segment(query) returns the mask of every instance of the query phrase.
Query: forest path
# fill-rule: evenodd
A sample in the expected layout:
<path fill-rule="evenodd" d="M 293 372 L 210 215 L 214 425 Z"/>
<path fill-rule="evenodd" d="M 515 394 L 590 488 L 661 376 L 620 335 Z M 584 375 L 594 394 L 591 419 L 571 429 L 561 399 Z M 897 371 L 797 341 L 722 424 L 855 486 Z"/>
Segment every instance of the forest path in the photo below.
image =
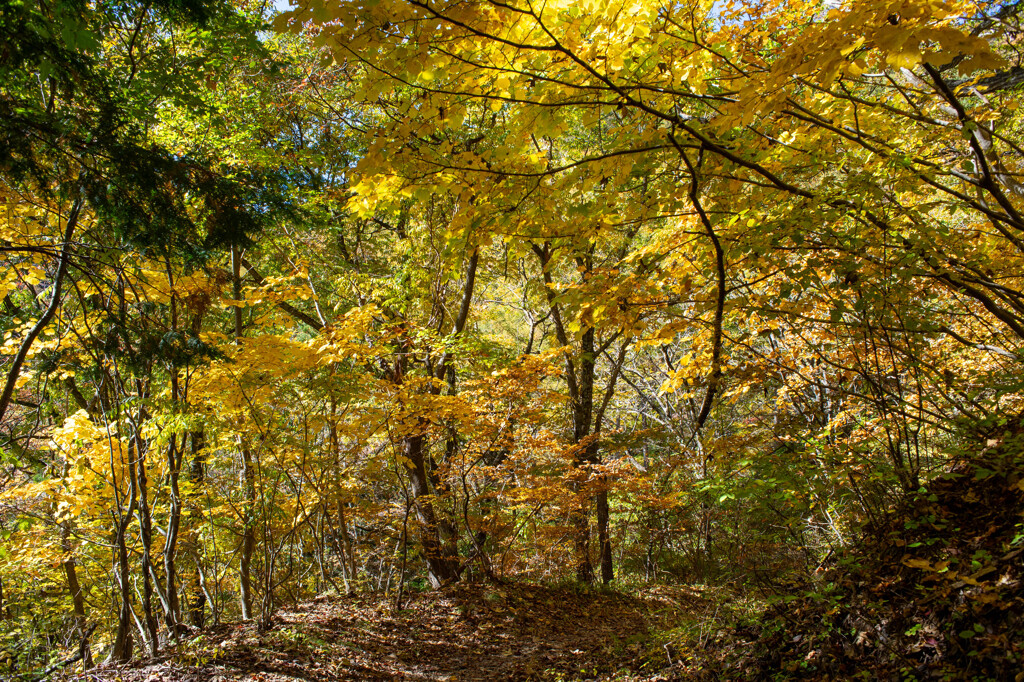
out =
<path fill-rule="evenodd" d="M 670 676 L 667 657 L 657 642 L 656 633 L 706 610 L 707 604 L 695 591 L 661 588 L 636 597 L 610 592 L 516 584 L 503 586 L 457 585 L 441 591 L 409 595 L 403 609 L 395 613 L 392 601 L 370 596 L 321 598 L 278 611 L 271 629 L 261 634 L 250 624 L 227 624 L 212 630 L 180 652 L 127 669 L 113 669 L 79 679 L 118 679 L 128 682 L 268 681 L 409 680 L 657 680 Z"/>

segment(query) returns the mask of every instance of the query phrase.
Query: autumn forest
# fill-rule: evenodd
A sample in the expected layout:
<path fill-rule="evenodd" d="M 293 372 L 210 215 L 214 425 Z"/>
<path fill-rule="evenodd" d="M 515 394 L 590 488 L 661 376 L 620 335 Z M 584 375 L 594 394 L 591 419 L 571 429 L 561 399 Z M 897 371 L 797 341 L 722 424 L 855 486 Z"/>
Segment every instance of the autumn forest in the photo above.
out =
<path fill-rule="evenodd" d="M 310 664 L 286 679 L 1013 679 L 1024 666 L 1024 325 L 1024 5 L 1004 0 L 293 0 L 2 0 L 0 17 L 0 679 L 111 679 L 211 679 L 230 632 L 307 651 Z M 441 653 L 399 670 L 375 667 L 401 647 L 334 642 L 350 623 L 299 632 L 317 609 L 356 609 L 363 635 L 389 618 L 415 632 L 470 633 L 491 647 L 485 620 L 528 618 L 540 628 L 619 628 L 598 650 L 581 643 L 545 663 L 522 647 L 524 629 L 500 646 L 513 668 L 440 675 Z M 130 677 L 140 664 L 173 660 L 171 677 Z"/>

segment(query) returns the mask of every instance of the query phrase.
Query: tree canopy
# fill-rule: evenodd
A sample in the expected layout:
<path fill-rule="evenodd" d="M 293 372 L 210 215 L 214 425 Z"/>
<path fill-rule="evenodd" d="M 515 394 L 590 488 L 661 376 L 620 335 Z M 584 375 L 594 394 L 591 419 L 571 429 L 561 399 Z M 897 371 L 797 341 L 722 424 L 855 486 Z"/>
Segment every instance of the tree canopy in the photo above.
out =
<path fill-rule="evenodd" d="M 95 650 L 120 663 L 233 617 L 269 626 L 278 607 L 326 592 L 403 594 L 472 580 L 737 585 L 816 596 L 889 569 L 856 561 L 883 545 L 894 571 L 920 589 L 906 603 L 948 602 L 948 645 L 926 644 L 934 623 L 876 615 L 950 671 L 969 667 L 964 640 L 1007 633 L 1020 581 L 1024 380 L 1024 200 L 1019 3 L 928 0 L 685 0 L 299 0 L 282 12 L 256 0 L 52 1 L 0 7 L 0 286 L 5 386 L 0 403 L 0 638 L 12 668 L 45 670 L 74 648 L 87 669 Z M 993 525 L 969 557 L 938 519 L 955 506 L 958 479 Z M 1021 660 L 1012 646 L 978 668 L 997 679 Z M 811 673 L 841 669 L 809 657 Z M 823 586 L 822 570 L 845 574 Z"/>

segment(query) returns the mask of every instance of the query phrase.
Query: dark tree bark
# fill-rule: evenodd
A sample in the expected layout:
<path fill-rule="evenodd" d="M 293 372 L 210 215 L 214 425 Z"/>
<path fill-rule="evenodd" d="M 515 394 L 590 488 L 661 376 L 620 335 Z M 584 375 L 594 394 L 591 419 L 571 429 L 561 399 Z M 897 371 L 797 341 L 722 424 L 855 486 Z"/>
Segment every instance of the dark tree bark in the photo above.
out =
<path fill-rule="evenodd" d="M 20 375 L 22 367 L 35 340 L 52 319 L 60 305 L 63 282 L 70 262 L 72 249 L 71 240 L 75 232 L 83 204 L 82 199 L 75 199 L 66 222 L 62 246 L 52 287 L 51 299 L 43 314 L 22 341 L 9 369 L 3 390 L 0 394 L 0 420 L 4 415 L 14 395 L 14 388 Z"/>
<path fill-rule="evenodd" d="M 592 497 L 585 494 L 592 467 L 600 465 L 599 440 L 604 414 L 612 397 L 629 342 L 624 340 L 617 357 L 611 366 L 609 379 L 600 405 L 595 400 L 596 360 L 620 334 L 616 333 L 598 347 L 595 327 L 588 326 L 581 336 L 576 361 L 567 353 L 565 359 L 566 369 L 564 374 L 572 411 L 573 429 L 573 445 L 577 448 L 572 463 L 575 471 L 569 482 L 570 491 L 577 495 L 577 505 L 570 511 L 569 521 L 575 532 L 574 544 L 577 580 L 586 583 L 594 582 L 594 572 L 590 549 L 590 505 L 594 501 L 596 509 L 601 576 L 604 583 L 610 582 L 614 577 L 609 525 L 610 512 L 606 480 L 602 475 L 597 481 L 602 485 Z M 543 247 L 534 244 L 533 249 L 540 262 L 547 293 L 550 316 L 554 325 L 557 341 L 564 347 L 570 346 L 570 340 L 565 328 L 549 268 L 552 252 L 549 244 L 545 243 Z M 593 269 L 593 246 L 587 253 L 576 257 L 576 265 L 582 276 L 584 283 Z"/>
<path fill-rule="evenodd" d="M 334 459 L 334 469 L 335 507 L 338 518 L 338 532 L 341 542 L 342 566 L 346 592 L 350 595 L 355 594 L 355 587 L 357 562 L 349 536 L 347 518 L 345 508 L 345 501 L 341 494 L 341 471 L 342 467 L 341 454 L 341 447 L 338 435 L 336 419 L 337 413 L 337 402 L 332 395 L 330 403 L 329 439 Z"/>
<path fill-rule="evenodd" d="M 243 502 L 243 524 L 240 554 L 240 593 L 242 617 L 246 621 L 252 618 L 253 599 L 251 575 L 252 560 L 256 546 L 255 525 L 256 498 L 255 489 L 256 485 L 255 465 L 250 448 L 243 438 L 239 438 L 239 447 L 242 456 Z M 241 280 L 240 276 L 241 264 L 241 255 L 237 245 L 231 247 L 232 286 L 234 301 L 242 300 Z M 242 306 L 234 305 L 234 333 L 236 345 L 242 337 Z"/>
<path fill-rule="evenodd" d="M 252 619 L 253 600 L 251 576 L 251 567 L 256 545 L 255 524 L 255 468 L 250 448 L 244 439 L 238 439 L 243 460 L 243 523 L 240 563 L 240 591 L 242 615 L 243 620 Z"/>
<path fill-rule="evenodd" d="M 171 635 L 176 637 L 181 635 L 181 611 L 177 580 L 176 556 L 182 510 L 179 483 L 181 456 L 178 452 L 177 436 L 172 436 L 167 450 L 168 474 L 170 488 L 169 501 L 169 513 L 165 535 L 163 558 L 167 607 L 165 615 L 166 624 Z"/>
<path fill-rule="evenodd" d="M 426 422 L 421 422 L 414 433 L 403 437 L 402 449 L 415 509 L 421 525 L 420 542 L 428 568 L 428 580 L 435 589 L 459 579 L 459 572 L 454 533 L 449 529 L 452 541 L 446 552 L 441 536 L 442 521 L 433 502 L 430 477 L 426 461 Z M 475 249 L 467 261 L 461 306 L 451 332 L 454 337 L 462 333 L 467 323 L 474 289 L 479 252 Z M 431 368 L 433 377 L 442 381 L 449 376 L 449 369 L 453 370 L 450 355 L 446 350 Z M 392 380 L 399 384 L 403 381 L 405 366 L 404 356 L 396 361 Z M 436 385 L 430 390 L 436 394 L 442 390 Z M 434 494 L 438 492 L 439 486 L 434 486 Z"/>
<path fill-rule="evenodd" d="M 139 500 L 137 509 L 142 547 L 143 610 L 146 628 L 148 632 L 150 648 L 150 655 L 157 656 L 159 648 L 159 636 L 157 620 L 153 608 L 153 585 L 154 573 L 152 563 L 152 526 L 151 515 L 148 502 L 148 482 L 145 461 L 145 447 L 140 437 L 136 436 L 136 466 L 139 491 Z M 141 424 L 136 426 L 141 429 Z"/>
<path fill-rule="evenodd" d="M 126 509 L 119 509 L 114 512 L 115 527 L 113 541 L 115 556 L 115 575 L 117 579 L 119 596 L 118 620 L 110 657 L 112 661 L 120 663 L 128 662 L 133 654 L 132 622 L 134 618 L 131 605 L 132 599 L 129 558 L 126 539 L 127 531 L 137 504 L 137 491 L 134 467 L 129 466 L 130 487 L 128 505 Z"/>
<path fill-rule="evenodd" d="M 610 510 L 607 489 L 601 489 L 596 496 L 596 506 L 599 548 L 599 556 L 602 582 L 608 585 L 614 578 L 614 570 L 609 531 L 609 520 Z"/>
<path fill-rule="evenodd" d="M 446 556 L 440 539 L 436 513 L 431 498 L 424 458 L 423 446 L 425 437 L 420 434 L 406 437 L 403 442 L 403 454 L 413 496 L 414 504 L 421 526 L 420 540 L 425 559 L 428 565 L 428 580 L 435 589 L 458 579 L 455 558 Z"/>
<path fill-rule="evenodd" d="M 206 595 L 203 589 L 199 554 L 198 550 L 193 553 L 195 557 L 195 563 L 194 570 L 189 583 L 188 593 L 189 624 L 198 629 L 202 629 L 205 625 L 205 619 Z M 193 496 L 198 496 L 205 479 L 205 440 L 203 430 L 190 433 L 191 449 L 191 462 L 189 470 L 189 477 L 192 484 Z M 190 511 L 190 516 L 201 518 L 200 514 Z"/>
<path fill-rule="evenodd" d="M 182 616 L 177 581 L 176 555 L 181 522 L 182 506 L 179 483 L 181 469 L 184 452 L 184 441 L 179 448 L 178 435 L 172 435 L 167 446 L 166 455 L 169 489 L 169 511 L 165 534 L 163 557 L 166 602 L 165 607 L 165 622 L 171 636 L 177 638 L 182 634 Z M 178 333 L 178 302 L 175 294 L 172 270 L 168 260 L 167 265 L 167 274 L 171 298 L 169 303 L 170 311 L 170 328 L 172 333 Z M 170 368 L 171 399 L 173 404 L 178 405 L 182 398 L 177 367 L 173 365 Z"/>
<path fill-rule="evenodd" d="M 70 530 L 65 523 L 62 527 L 62 547 L 67 557 L 63 562 L 63 566 L 67 580 L 69 591 L 71 595 L 76 626 L 79 635 L 82 639 L 81 649 L 83 670 L 88 671 L 94 666 L 89 641 L 89 630 L 87 624 L 84 595 L 77 574 L 77 568 L 75 558 L 71 555 Z M 0 590 L 0 618 L 2 618 L 2 590 Z"/>
<path fill-rule="evenodd" d="M 573 446 L 577 447 L 572 463 L 574 471 L 568 483 L 569 490 L 577 497 L 568 515 L 568 521 L 573 530 L 575 572 L 577 580 L 586 584 L 592 583 L 594 578 L 593 566 L 590 555 L 590 498 L 584 493 L 588 476 L 586 465 L 596 459 L 596 440 L 590 442 L 593 408 L 593 395 L 595 360 L 595 330 L 589 326 L 582 336 L 578 355 L 579 367 L 569 354 L 565 355 L 566 370 L 564 374 L 572 412 L 573 432 Z M 563 322 L 560 308 L 556 302 L 552 276 L 548 268 L 552 254 L 548 243 L 541 247 L 534 243 L 533 248 L 540 262 L 546 289 L 551 318 L 554 324 L 557 340 L 563 347 L 570 347 L 570 341 Z M 585 262 L 583 272 L 587 271 Z"/>
<path fill-rule="evenodd" d="M 609 526 L 610 518 L 610 508 L 608 496 L 608 482 L 606 477 L 602 477 L 602 485 L 596 496 L 597 520 L 599 543 L 599 560 L 601 568 L 602 583 L 609 584 L 614 578 L 614 570 Z M 595 439 L 601 432 L 606 411 L 614 394 L 616 385 L 630 344 L 629 339 L 624 339 L 618 353 L 611 365 L 610 373 L 603 398 L 594 417 L 594 435 Z M 595 448 L 592 461 L 595 465 L 600 463 Z"/>

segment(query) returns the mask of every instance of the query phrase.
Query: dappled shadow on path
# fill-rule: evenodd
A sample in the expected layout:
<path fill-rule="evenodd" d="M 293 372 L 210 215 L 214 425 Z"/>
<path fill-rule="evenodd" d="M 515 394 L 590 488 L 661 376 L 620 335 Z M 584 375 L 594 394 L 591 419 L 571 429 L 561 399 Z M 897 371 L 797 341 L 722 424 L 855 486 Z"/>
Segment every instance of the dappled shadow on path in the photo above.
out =
<path fill-rule="evenodd" d="M 340 680 L 506 680 L 633 678 L 628 671 L 639 658 L 653 620 L 666 604 L 658 598 L 640 599 L 619 594 L 525 585 L 486 586 L 460 584 L 441 591 L 411 596 L 403 609 L 395 613 L 391 602 L 372 596 L 321 598 L 279 611 L 270 630 L 261 634 L 247 624 L 220 627 L 175 657 L 118 672 L 123 680 L 143 682 L 247 680 L 329 682 Z"/>

